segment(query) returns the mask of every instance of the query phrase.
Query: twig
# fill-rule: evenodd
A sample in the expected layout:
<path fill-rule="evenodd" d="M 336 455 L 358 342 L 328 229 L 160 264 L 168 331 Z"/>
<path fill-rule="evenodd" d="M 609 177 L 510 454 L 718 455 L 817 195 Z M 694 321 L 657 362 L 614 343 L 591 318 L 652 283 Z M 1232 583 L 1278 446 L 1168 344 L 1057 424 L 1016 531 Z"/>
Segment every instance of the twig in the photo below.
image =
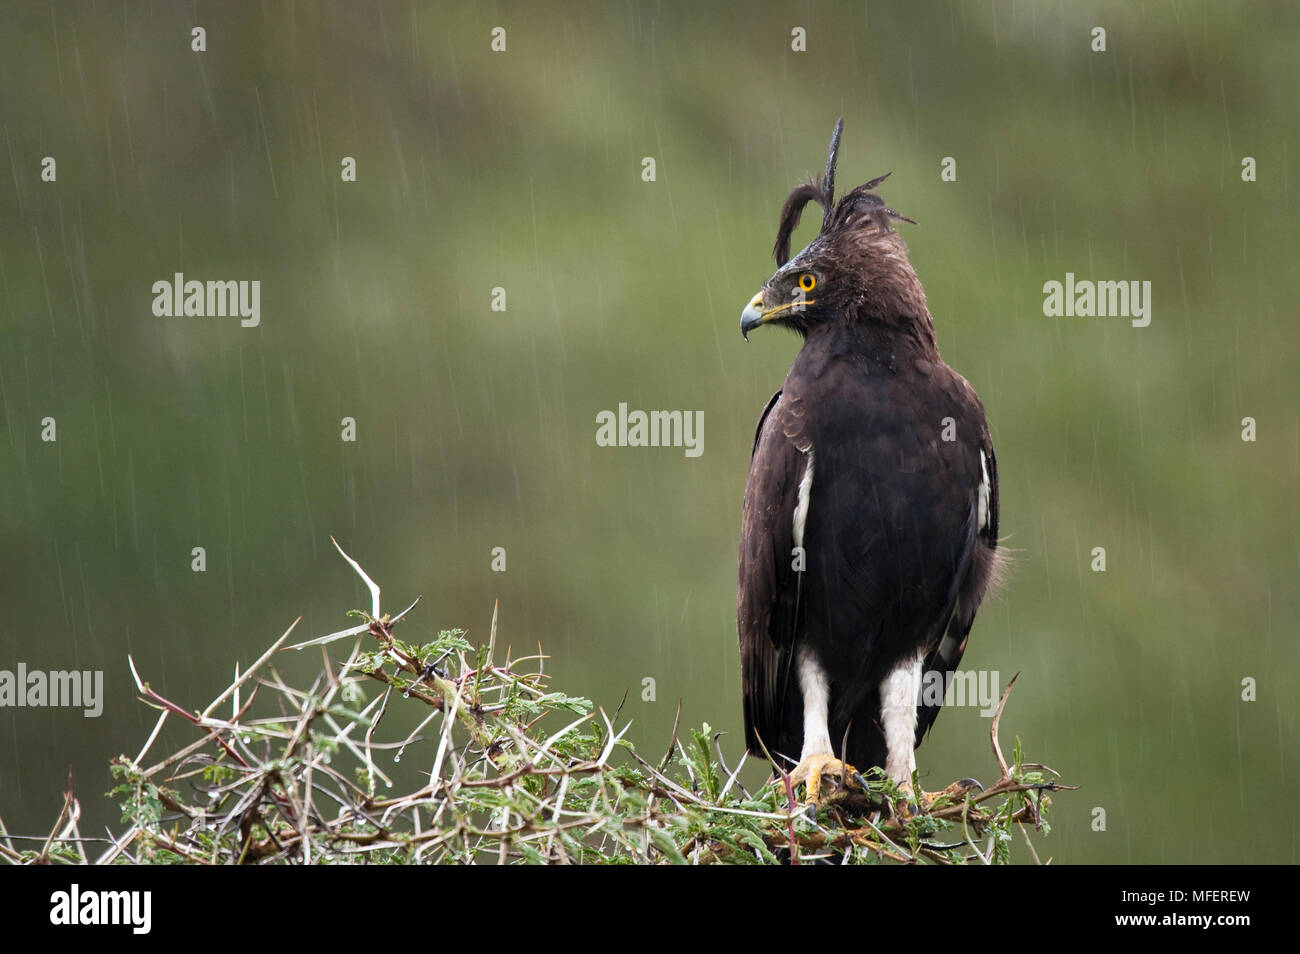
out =
<path fill-rule="evenodd" d="M 999 742 L 999 725 L 1008 697 L 1020 674 L 1018 671 L 1009 681 L 1002 693 L 991 725 L 990 738 L 994 754 L 1000 768 L 1002 778 L 1006 779 L 1010 775 L 1008 765 L 1002 753 Z"/>

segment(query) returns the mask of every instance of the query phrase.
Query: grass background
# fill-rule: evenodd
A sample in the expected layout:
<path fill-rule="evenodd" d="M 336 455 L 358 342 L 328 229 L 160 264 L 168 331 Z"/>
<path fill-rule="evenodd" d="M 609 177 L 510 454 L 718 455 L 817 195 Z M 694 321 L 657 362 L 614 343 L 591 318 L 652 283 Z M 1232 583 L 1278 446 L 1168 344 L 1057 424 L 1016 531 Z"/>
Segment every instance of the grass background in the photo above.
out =
<path fill-rule="evenodd" d="M 1063 862 L 1295 862 L 1300 834 L 1285 801 L 1297 782 L 1297 477 L 1300 467 L 1295 198 L 1299 10 L 1285 3 L 771 3 L 731 12 L 689 4 L 573 4 L 7 4 L 0 45 L 0 604 L 0 668 L 104 669 L 106 711 L 0 709 L 0 811 L 11 831 L 45 831 L 70 768 L 91 825 L 113 822 L 106 759 L 139 748 L 154 719 L 134 698 L 125 654 L 169 697 L 199 707 L 301 612 L 306 635 L 329 633 L 369 600 L 327 542 L 333 533 L 382 585 L 393 609 L 424 594 L 403 638 L 458 625 L 482 641 L 497 599 L 504 639 L 551 652 L 557 686 L 612 708 L 627 689 L 632 738 L 654 753 L 665 747 L 678 698 L 686 725 L 708 720 L 741 747 L 734 600 L 740 506 L 755 421 L 794 357 L 796 339 L 768 332 L 740 340 L 738 313 L 767 275 L 779 205 L 800 176 L 820 171 L 834 118 L 847 120 L 838 179 L 843 189 L 892 169 L 882 195 L 920 226 L 903 226 L 946 359 L 976 386 L 987 408 L 999 456 L 1003 530 L 1017 558 L 1007 587 L 980 612 L 964 665 L 1021 677 L 1002 730 L 1083 788 L 1060 800 L 1048 852 Z M 260 279 L 262 323 L 153 317 L 151 284 L 180 270 L 192 279 Z M 703 410 L 705 453 L 596 447 L 595 414 L 618 406 Z M 1042 284 L 1075 276 L 1152 282 L 1152 323 L 1043 317 Z M 918 754 L 925 782 L 988 774 L 987 723 L 974 709 L 950 709 Z M 320 660 L 295 655 L 281 669 L 304 678 Z M 341 157 L 357 158 L 358 182 L 340 182 Z M 357 443 L 339 441 L 343 416 L 358 421 Z M 1107 548 L 1107 572 L 1090 571 L 1091 547 Z M 207 573 L 190 571 L 193 546 L 207 548 Z M 57 418 L 58 442 L 39 440 L 43 417 Z M 790 51 L 792 27 L 807 29 L 807 53 Z M 42 157 L 56 157 L 57 182 L 40 181 Z M 1241 181 L 1242 157 L 1257 159 L 1258 182 Z M 957 182 L 940 181 L 942 157 L 956 158 Z M 507 52 L 490 51 L 494 26 L 507 28 Z M 207 52 L 190 50 L 193 26 L 207 29 Z M 640 180 L 642 157 L 656 158 L 657 182 Z M 495 546 L 507 548 L 507 572 L 490 572 Z M 1106 27 L 1107 51 L 1091 51 L 1092 27 Z M 1257 420 L 1258 441 L 1240 440 L 1244 416 Z M 507 289 L 508 311 L 489 310 L 496 286 Z M 1245 677 L 1258 680 L 1258 701 L 1240 700 Z M 641 701 L 644 678 L 656 679 L 657 701 Z"/>

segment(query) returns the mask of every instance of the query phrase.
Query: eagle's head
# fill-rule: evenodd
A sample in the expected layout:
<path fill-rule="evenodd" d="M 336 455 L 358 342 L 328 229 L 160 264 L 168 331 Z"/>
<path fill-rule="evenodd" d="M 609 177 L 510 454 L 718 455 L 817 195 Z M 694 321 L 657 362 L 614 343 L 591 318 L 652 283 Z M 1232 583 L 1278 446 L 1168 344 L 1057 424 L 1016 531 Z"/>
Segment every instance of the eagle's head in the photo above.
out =
<path fill-rule="evenodd" d="M 825 176 L 820 180 L 799 185 L 790 195 L 783 208 L 773 252 L 778 268 L 741 312 L 742 335 L 764 324 L 779 324 L 806 336 L 819 325 L 837 321 L 876 321 L 888 324 L 916 325 L 928 331 L 930 320 L 922 288 L 907 258 L 905 244 L 892 228 L 892 221 L 915 222 L 888 207 L 872 190 L 887 177 L 888 173 L 857 187 L 834 203 L 834 175 L 843 123 L 839 120 L 832 135 Z M 813 200 L 823 207 L 823 222 L 818 236 L 792 259 L 789 243 L 806 204 Z"/>

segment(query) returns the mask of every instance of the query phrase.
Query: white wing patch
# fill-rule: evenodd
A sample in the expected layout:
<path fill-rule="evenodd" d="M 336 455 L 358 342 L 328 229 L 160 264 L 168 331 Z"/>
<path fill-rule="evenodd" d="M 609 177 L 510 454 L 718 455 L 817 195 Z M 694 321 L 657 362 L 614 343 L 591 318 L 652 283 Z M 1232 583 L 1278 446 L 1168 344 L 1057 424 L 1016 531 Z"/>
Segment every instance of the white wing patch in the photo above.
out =
<path fill-rule="evenodd" d="M 978 529 L 982 531 L 987 527 L 988 523 L 991 487 L 985 455 L 981 448 L 980 455 L 982 478 L 978 490 L 977 514 L 978 522 Z"/>
<path fill-rule="evenodd" d="M 802 547 L 814 473 L 814 455 L 813 450 L 810 446 L 806 455 L 806 466 L 804 474 L 799 484 L 796 508 L 793 517 L 793 539 L 795 546 Z"/>

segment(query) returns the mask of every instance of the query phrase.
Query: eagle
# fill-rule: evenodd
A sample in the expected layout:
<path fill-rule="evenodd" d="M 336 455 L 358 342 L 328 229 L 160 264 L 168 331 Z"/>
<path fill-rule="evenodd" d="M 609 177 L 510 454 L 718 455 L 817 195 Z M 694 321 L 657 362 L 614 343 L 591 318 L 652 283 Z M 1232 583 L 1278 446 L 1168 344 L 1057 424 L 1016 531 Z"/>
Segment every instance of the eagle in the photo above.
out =
<path fill-rule="evenodd" d="M 741 312 L 743 337 L 762 326 L 779 324 L 804 340 L 780 390 L 771 398 L 758 421 L 744 497 L 737 608 L 746 746 L 753 755 L 786 757 L 812 811 L 819 802 L 823 775 L 861 784 L 863 772 L 876 766 L 914 801 L 915 750 L 938 715 L 943 695 L 965 650 L 977 609 L 999 572 L 997 463 L 982 404 L 972 386 L 941 359 L 923 289 L 893 223 L 909 221 L 872 192 L 888 175 L 873 179 L 834 201 L 834 179 L 843 123 L 840 118 L 832 135 L 824 177 L 797 186 L 783 205 L 773 252 L 778 268 Z M 822 206 L 821 232 L 791 259 L 790 239 L 809 201 Z"/>

